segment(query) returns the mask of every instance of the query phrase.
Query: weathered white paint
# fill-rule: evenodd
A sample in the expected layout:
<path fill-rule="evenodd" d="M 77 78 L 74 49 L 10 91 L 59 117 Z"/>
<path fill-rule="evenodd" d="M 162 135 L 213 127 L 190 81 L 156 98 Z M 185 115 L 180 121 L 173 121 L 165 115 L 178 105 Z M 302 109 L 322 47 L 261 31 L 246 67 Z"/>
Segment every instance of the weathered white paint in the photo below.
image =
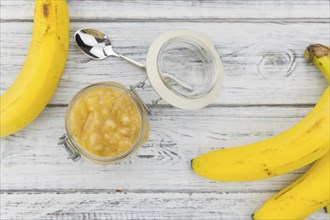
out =
<path fill-rule="evenodd" d="M 173 191 L 206 192 L 241 191 L 245 192 L 254 191 L 277 190 L 288 184 L 303 172 L 297 171 L 287 175 L 263 181 L 239 183 L 224 183 L 207 180 L 196 175 L 190 168 L 190 160 L 199 155 L 218 148 L 235 146 L 261 140 L 280 133 L 293 125 L 309 112 L 310 108 L 270 107 L 243 107 L 239 108 L 217 107 L 211 107 L 196 111 L 186 111 L 169 108 L 156 109 L 150 117 L 151 126 L 150 137 L 146 144 L 129 160 L 117 164 L 106 166 L 95 165 L 85 159 L 75 163 L 67 160 L 66 152 L 61 148 L 57 146 L 58 138 L 64 131 L 64 108 L 52 107 L 46 109 L 38 119 L 25 129 L 12 136 L 2 139 L 3 144 L 1 157 L 2 175 L 1 181 L 3 189 L 34 189 L 38 190 L 67 189 L 107 189 L 148 190 Z"/>
<path fill-rule="evenodd" d="M 88 21 L 93 20 L 109 21 L 114 20 L 143 20 L 141 21 L 163 19 L 176 21 L 180 19 L 195 20 L 205 20 L 217 21 L 225 19 L 252 19 L 261 20 L 266 18 L 275 20 L 280 19 L 288 20 L 293 19 L 317 19 L 326 20 L 329 16 L 329 0 L 289 0 L 251 0 L 247 1 L 237 0 L 219 0 L 215 1 L 209 0 L 195 0 L 191 1 L 181 0 L 150 1 L 140 0 L 131 0 L 127 1 L 117 0 L 68 0 L 70 13 L 71 18 L 75 20 L 84 20 Z M 1 19 L 31 19 L 33 15 L 33 1 L 29 0 L 1 0 Z"/>
<path fill-rule="evenodd" d="M 321 73 L 311 64 L 307 64 L 303 56 L 304 49 L 310 44 L 316 42 L 327 44 L 330 35 L 328 23 L 287 23 L 283 24 L 265 23 L 199 23 L 191 22 L 159 23 L 155 22 L 141 23 L 90 23 L 72 22 L 71 27 L 71 36 L 78 29 L 86 26 L 96 28 L 110 34 L 113 40 L 113 44 L 117 51 L 144 63 L 149 46 L 158 35 L 167 30 L 185 28 L 205 33 L 213 39 L 222 58 L 225 73 L 223 88 L 219 97 L 215 100 L 213 104 L 298 104 L 315 103 L 326 87 L 327 83 Z M 67 66 L 51 104 L 67 104 L 74 94 L 80 89 L 94 82 L 107 81 L 116 81 L 128 86 L 136 83 L 144 77 L 144 73 L 136 67 L 116 58 L 111 58 L 101 61 L 90 60 L 80 53 L 72 40 Z M 4 34 L 1 38 L 1 92 L 8 88 L 14 80 L 24 61 L 30 43 L 32 22 L 19 23 L 1 23 L 1 30 Z M 292 74 L 287 77 L 281 76 L 275 77 L 266 77 L 260 74 L 257 69 L 259 61 L 267 51 L 275 51 L 294 52 L 296 57 L 295 64 Z M 142 94 L 148 100 L 156 96 L 149 86 Z M 283 60 L 274 60 L 280 64 Z"/>
<path fill-rule="evenodd" d="M 188 111 L 174 109 L 164 103 L 150 115 L 151 133 L 148 141 L 130 160 L 108 166 L 95 165 L 86 160 L 73 163 L 67 160 L 64 150 L 57 146 L 57 139 L 64 131 L 64 118 L 65 106 L 73 95 L 81 88 L 93 82 L 106 81 L 116 81 L 130 86 L 144 77 L 143 72 L 124 62 L 112 58 L 101 62 L 91 61 L 79 53 L 72 41 L 66 69 L 55 95 L 50 104 L 37 120 L 27 127 L 14 135 L 1 139 L 1 186 L 1 219 L 150 219 L 250 219 L 251 214 L 270 196 L 300 176 L 306 168 L 267 180 L 239 183 L 228 183 L 209 181 L 194 174 L 190 168 L 190 160 L 194 157 L 219 147 L 230 147 L 257 141 L 278 134 L 295 124 L 309 112 L 327 85 L 321 74 L 311 64 L 306 64 L 302 54 L 306 46 L 312 43 L 329 44 L 329 0 L 268 1 L 264 0 L 170 1 L 140 1 L 68 0 L 71 18 L 71 35 L 80 27 L 93 27 L 109 33 L 117 51 L 144 63 L 150 43 L 162 32 L 173 29 L 190 29 L 208 34 L 214 41 L 223 61 L 225 73 L 224 87 L 220 96 L 212 105 L 200 110 Z M 1 84 L 1 94 L 11 85 L 24 61 L 31 37 L 33 10 L 33 0 L 1 0 L 0 5 L 1 54 L 0 58 Z M 264 77 L 256 69 L 262 56 L 269 51 L 295 53 L 295 66 L 290 76 Z M 155 95 L 148 86 L 142 93 L 148 103 Z M 321 210 L 308 219 L 326 220 L 328 216 Z"/>
<path fill-rule="evenodd" d="M 34 219 L 32 220 L 57 219 L 73 220 L 80 219 L 96 219 L 100 220 L 117 219 L 171 219 L 175 220 L 180 219 L 203 219 L 244 220 L 251 219 L 251 214 L 258 209 L 267 198 L 271 196 L 271 193 L 187 193 L 132 193 L 128 192 L 118 193 L 107 193 L 89 194 L 78 192 L 59 194 L 52 193 L 30 194 L 25 193 L 11 194 L 2 194 L 1 205 L 2 219 Z M 315 220 L 328 219 L 323 210 L 321 210 L 305 220 Z"/>

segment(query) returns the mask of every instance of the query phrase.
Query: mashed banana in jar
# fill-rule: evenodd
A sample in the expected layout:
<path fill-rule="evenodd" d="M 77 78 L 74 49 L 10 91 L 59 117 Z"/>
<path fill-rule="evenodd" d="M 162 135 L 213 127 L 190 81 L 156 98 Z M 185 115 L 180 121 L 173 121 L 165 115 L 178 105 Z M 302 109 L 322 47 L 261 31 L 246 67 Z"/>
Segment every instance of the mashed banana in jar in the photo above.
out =
<path fill-rule="evenodd" d="M 82 94 L 74 103 L 69 118 L 70 122 L 70 126 L 74 139 L 84 150 L 93 155 L 103 157 L 115 157 L 129 151 L 135 143 L 140 133 L 142 122 L 141 115 L 136 105 L 128 94 L 112 88 L 94 88 Z"/>

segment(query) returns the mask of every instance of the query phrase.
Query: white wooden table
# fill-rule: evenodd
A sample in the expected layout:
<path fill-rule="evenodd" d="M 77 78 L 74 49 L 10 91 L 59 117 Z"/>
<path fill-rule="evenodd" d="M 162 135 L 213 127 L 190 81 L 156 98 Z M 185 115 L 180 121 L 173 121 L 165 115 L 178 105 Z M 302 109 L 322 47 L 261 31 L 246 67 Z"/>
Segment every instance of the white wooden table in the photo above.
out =
<path fill-rule="evenodd" d="M 66 159 L 66 152 L 57 146 L 58 138 L 64 131 L 64 112 L 71 97 L 81 88 L 91 83 L 103 81 L 117 81 L 127 85 L 134 84 L 144 77 L 143 73 L 135 67 L 117 59 L 110 59 L 101 62 L 93 61 L 83 56 L 71 42 L 67 65 L 55 95 L 40 117 L 23 130 L 1 140 L 1 219 L 206 219 L 226 219 L 231 220 L 248 219 L 269 197 L 301 175 L 306 168 L 281 176 L 261 181 L 230 183 L 212 181 L 199 177 L 190 169 L 190 159 L 216 148 L 235 146 L 261 140 L 279 133 L 294 125 L 310 111 L 327 85 L 326 80 L 312 65 L 306 63 L 303 57 L 303 50 L 311 43 L 329 44 L 329 0 L 282 0 L 274 1 L 260 0 L 174 1 L 68 0 L 71 19 L 71 37 L 78 28 L 92 27 L 110 34 L 117 51 L 144 63 L 150 43 L 162 32 L 173 29 L 188 29 L 208 34 L 214 41 L 224 63 L 225 78 L 221 95 L 208 107 L 195 111 L 177 110 L 163 102 L 150 116 L 151 128 L 150 139 L 137 153 L 128 160 L 121 163 L 108 166 L 95 165 L 85 159 L 75 163 Z M 14 80 L 24 61 L 31 37 L 34 1 L 30 0 L 1 0 L 1 95 Z M 269 52 L 287 55 L 293 62 L 291 74 L 273 76 L 259 74 L 258 64 L 262 57 Z M 290 61 L 276 57 L 274 64 L 267 67 L 271 70 Z M 313 215 L 309 219 L 330 219 L 322 210 Z M 155 96 L 150 86 L 141 94 L 149 100 Z"/>

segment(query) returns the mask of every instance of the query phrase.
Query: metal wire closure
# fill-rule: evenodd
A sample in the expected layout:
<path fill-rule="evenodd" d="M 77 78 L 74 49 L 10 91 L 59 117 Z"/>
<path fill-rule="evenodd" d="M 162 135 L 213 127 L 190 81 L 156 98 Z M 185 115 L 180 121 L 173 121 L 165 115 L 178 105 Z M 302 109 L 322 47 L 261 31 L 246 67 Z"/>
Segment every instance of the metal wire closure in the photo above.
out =
<path fill-rule="evenodd" d="M 148 107 L 143 100 L 136 90 L 136 88 L 139 88 L 144 89 L 145 87 L 146 81 L 148 78 L 148 77 L 146 78 L 135 85 L 131 86 L 130 87 L 130 88 L 134 94 L 138 97 L 146 111 L 150 114 L 151 114 L 152 110 L 156 108 L 157 104 L 163 99 L 159 97 L 156 99 L 151 101 L 151 105 Z"/>
<path fill-rule="evenodd" d="M 70 142 L 68 136 L 65 134 L 60 137 L 58 145 L 62 146 L 67 152 L 68 154 L 68 159 L 69 159 L 75 162 L 79 160 L 81 157 L 81 156 L 74 148 Z"/>

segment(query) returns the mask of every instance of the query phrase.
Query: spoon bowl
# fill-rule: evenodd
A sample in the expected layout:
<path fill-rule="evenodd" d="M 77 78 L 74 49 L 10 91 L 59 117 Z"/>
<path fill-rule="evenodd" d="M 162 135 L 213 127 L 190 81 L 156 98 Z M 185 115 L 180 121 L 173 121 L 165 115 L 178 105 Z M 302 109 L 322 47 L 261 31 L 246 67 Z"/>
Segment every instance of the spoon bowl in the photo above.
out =
<path fill-rule="evenodd" d="M 74 38 L 77 45 L 80 50 L 86 55 L 94 59 L 99 59 L 101 60 L 107 58 L 108 56 L 112 56 L 119 57 L 119 55 L 114 51 L 112 47 L 111 42 L 108 36 L 97 30 L 91 29 L 80 29 L 75 33 Z"/>

